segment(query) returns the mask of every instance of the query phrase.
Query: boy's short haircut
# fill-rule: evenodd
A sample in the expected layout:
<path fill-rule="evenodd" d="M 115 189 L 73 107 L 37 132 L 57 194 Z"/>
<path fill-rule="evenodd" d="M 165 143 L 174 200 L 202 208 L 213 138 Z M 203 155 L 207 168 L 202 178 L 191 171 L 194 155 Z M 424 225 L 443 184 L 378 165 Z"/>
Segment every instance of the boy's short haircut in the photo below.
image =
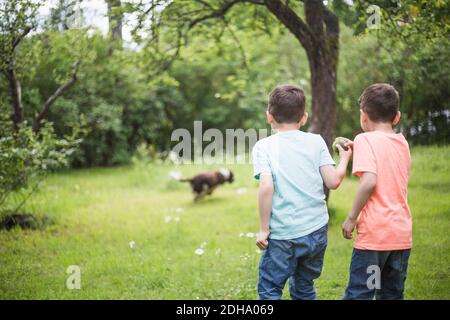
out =
<path fill-rule="evenodd" d="M 370 119 L 375 122 L 392 122 L 396 116 L 399 109 L 399 94 L 393 86 L 385 83 L 377 83 L 371 85 L 365 89 L 359 99 L 360 108 L 367 113 Z"/>
<path fill-rule="evenodd" d="M 305 96 L 303 90 L 296 86 L 292 85 L 280 85 L 275 88 L 269 95 L 268 111 L 274 118 L 277 123 L 298 123 L 304 115 L 305 109 Z"/>

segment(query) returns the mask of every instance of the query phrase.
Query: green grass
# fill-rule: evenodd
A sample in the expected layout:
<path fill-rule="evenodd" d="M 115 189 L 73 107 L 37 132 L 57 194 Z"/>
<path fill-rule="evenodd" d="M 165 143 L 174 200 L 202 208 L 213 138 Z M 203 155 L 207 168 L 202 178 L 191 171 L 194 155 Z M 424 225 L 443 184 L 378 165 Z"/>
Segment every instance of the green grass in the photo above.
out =
<path fill-rule="evenodd" d="M 0 231 L 0 299 L 254 299 L 256 295 L 257 270 L 259 258 L 253 238 L 239 237 L 241 233 L 256 232 L 258 227 L 256 197 L 257 185 L 251 176 L 251 167 L 247 165 L 232 166 L 237 178 L 235 183 L 216 190 L 215 194 L 203 202 L 194 204 L 187 185 L 170 181 L 167 173 L 174 168 L 164 165 L 127 167 L 70 171 L 53 175 L 47 179 L 42 190 L 26 207 L 26 211 L 51 217 L 57 222 L 43 230 L 36 231 L 15 229 L 11 231 Z M 450 147 L 418 147 L 413 150 L 412 176 L 410 181 L 409 198 L 414 220 L 414 246 L 411 257 L 405 293 L 407 299 L 450 299 L 450 196 L 450 166 L 448 162 Z M 330 204 L 334 214 L 330 222 L 329 241 L 322 277 L 316 282 L 319 299 L 340 299 L 346 286 L 352 243 L 341 236 L 340 225 L 350 207 L 358 181 L 347 178 L 339 189 L 331 194 Z M 68 265 L 78 265 L 81 269 L 81 290 L 67 290 L 66 285 Z M 186 177 L 201 169 L 197 166 L 181 166 L 180 169 Z M 204 240 L 207 244 L 204 255 L 198 257 L 194 252 Z M 180 217 L 180 222 L 165 222 L 165 216 Z M 183 212 L 170 212 L 170 208 L 184 208 Z M 247 192 L 238 194 L 237 188 L 246 188 Z M 133 250 L 129 245 L 130 240 L 136 242 Z"/>

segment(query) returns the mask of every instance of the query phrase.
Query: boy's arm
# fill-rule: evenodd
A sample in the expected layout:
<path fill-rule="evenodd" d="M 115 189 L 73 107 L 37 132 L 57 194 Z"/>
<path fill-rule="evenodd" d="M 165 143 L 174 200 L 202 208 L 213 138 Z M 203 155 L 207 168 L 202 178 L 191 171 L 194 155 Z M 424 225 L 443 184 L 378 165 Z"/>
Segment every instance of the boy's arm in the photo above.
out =
<path fill-rule="evenodd" d="M 346 170 L 350 159 L 352 155 L 352 148 L 353 144 L 350 142 L 346 144 L 347 150 L 346 152 L 338 143 L 337 147 L 339 151 L 339 155 L 340 159 L 339 164 L 335 167 L 331 165 L 320 166 L 320 172 L 323 180 L 326 186 L 330 189 L 337 189 L 343 180 L 345 176 Z"/>
<path fill-rule="evenodd" d="M 352 233 L 356 225 L 357 219 L 361 211 L 364 207 L 372 195 L 376 187 L 377 179 L 377 175 L 371 172 L 363 172 L 361 176 L 360 184 L 354 201 L 351 209 L 349 213 L 347 218 L 342 225 L 342 230 L 344 238 L 348 239 L 352 239 Z"/>
<path fill-rule="evenodd" d="M 272 176 L 270 173 L 262 173 L 260 176 L 260 181 L 258 197 L 259 211 L 259 232 L 257 237 L 256 244 L 259 248 L 263 250 L 267 249 L 268 244 L 270 215 L 272 206 L 272 199 L 274 191 Z"/>

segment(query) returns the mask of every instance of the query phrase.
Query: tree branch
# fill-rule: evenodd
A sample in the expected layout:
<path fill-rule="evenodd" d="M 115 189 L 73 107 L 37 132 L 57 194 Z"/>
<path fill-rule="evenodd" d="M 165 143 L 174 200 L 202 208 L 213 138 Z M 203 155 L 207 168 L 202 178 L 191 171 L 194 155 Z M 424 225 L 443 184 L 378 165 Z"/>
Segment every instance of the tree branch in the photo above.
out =
<path fill-rule="evenodd" d="M 326 27 L 326 32 L 328 36 L 337 37 L 339 36 L 339 20 L 337 16 L 334 13 L 324 6 L 324 20 Z"/>
<path fill-rule="evenodd" d="M 232 0 L 227 2 L 221 7 L 212 11 L 211 13 L 205 15 L 194 19 L 190 21 L 188 25 L 188 29 L 191 29 L 196 25 L 204 21 L 215 18 L 220 18 L 224 16 L 233 6 L 239 3 L 250 3 L 264 5 L 263 1 L 253 0 Z M 211 8 L 211 5 L 207 4 L 205 5 L 204 1 L 197 1 L 206 6 L 210 8 Z"/>
<path fill-rule="evenodd" d="M 304 0 L 304 9 L 305 13 L 306 21 L 310 29 L 316 38 L 323 38 L 324 34 L 324 6 L 322 0 Z"/>
<path fill-rule="evenodd" d="M 314 36 L 309 27 L 304 22 L 295 12 L 293 9 L 279 0 L 264 0 L 265 5 L 272 14 L 276 16 L 279 21 L 294 35 L 301 44 L 308 54 L 313 49 Z"/>
<path fill-rule="evenodd" d="M 326 28 L 326 43 L 328 58 L 332 59 L 333 64 L 337 64 L 339 47 L 339 22 L 338 18 L 334 13 L 330 11 L 324 6 L 324 21 Z"/>
<path fill-rule="evenodd" d="M 27 34 L 29 34 L 34 27 L 33 26 L 29 26 L 24 29 L 24 30 L 17 38 L 13 39 L 12 47 L 12 51 L 16 50 L 15 49 L 18 45 L 23 39 Z"/>
<path fill-rule="evenodd" d="M 33 129 L 35 132 L 39 130 L 41 121 L 45 118 L 51 106 L 57 99 L 59 97 L 71 86 L 77 81 L 77 74 L 80 63 L 79 59 L 73 64 L 72 69 L 72 74 L 70 79 L 59 87 L 56 90 L 46 101 L 43 105 L 41 110 L 34 120 Z"/>

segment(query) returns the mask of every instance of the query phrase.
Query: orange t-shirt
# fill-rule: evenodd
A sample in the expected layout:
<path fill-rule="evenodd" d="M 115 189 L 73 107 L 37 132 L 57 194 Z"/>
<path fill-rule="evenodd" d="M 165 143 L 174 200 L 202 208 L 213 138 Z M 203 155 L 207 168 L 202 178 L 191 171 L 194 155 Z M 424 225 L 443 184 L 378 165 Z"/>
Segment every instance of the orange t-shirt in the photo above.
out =
<path fill-rule="evenodd" d="M 408 143 L 402 134 L 373 131 L 357 135 L 354 141 L 353 174 L 359 176 L 365 172 L 371 172 L 377 175 L 377 182 L 375 190 L 360 214 L 357 223 L 357 239 L 354 247 L 358 249 L 373 250 L 397 250 L 408 249 L 412 247 L 412 219 L 407 200 L 407 187 L 411 161 Z"/>

